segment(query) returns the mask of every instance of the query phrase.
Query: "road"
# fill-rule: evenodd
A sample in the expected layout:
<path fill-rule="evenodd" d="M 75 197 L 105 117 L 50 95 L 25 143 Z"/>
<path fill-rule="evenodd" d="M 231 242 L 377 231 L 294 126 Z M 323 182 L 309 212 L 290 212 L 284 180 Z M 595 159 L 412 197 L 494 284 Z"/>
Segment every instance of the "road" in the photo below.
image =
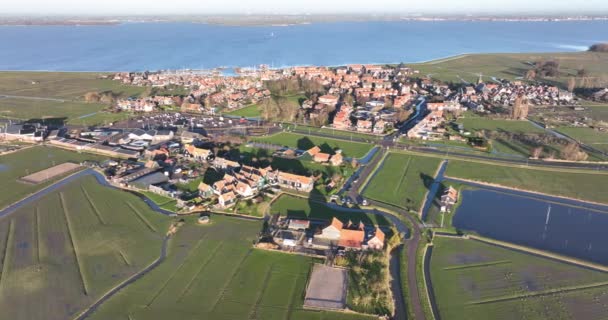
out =
<path fill-rule="evenodd" d="M 25 99 L 33 100 L 50 101 L 56 102 L 60 102 L 62 103 L 67 101 L 64 99 L 50 98 L 40 97 L 28 96 L 10 95 L 0 94 L 0 99 L 3 98 Z"/>

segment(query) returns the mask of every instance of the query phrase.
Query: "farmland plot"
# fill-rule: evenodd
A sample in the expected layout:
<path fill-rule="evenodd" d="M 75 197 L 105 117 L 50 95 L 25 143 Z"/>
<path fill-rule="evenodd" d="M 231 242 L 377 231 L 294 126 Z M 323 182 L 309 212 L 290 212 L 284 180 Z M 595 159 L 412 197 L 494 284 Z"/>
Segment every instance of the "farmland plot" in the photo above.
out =
<path fill-rule="evenodd" d="M 61 319 L 72 318 L 106 291 L 151 262 L 158 256 L 164 230 L 168 228 L 169 219 L 151 211 L 136 196 L 99 185 L 92 176 L 88 176 L 73 182 L 0 220 L 0 251 L 2 259 L 2 276 L 0 280 L 0 310 L 7 319 Z M 127 213 L 123 204 L 128 201 L 137 206 L 145 216 L 156 224 L 162 233 L 152 233 L 135 218 Z"/>
<path fill-rule="evenodd" d="M 196 224 L 194 218 L 187 218 L 186 223 L 170 241 L 168 257 L 160 266 L 119 293 L 103 305 L 92 315 L 90 319 L 146 319 L 150 320 L 175 318 L 194 319 L 285 319 L 289 317 L 305 319 L 331 315 L 339 318 L 342 314 L 302 310 L 303 297 L 309 270 L 312 262 L 311 258 L 264 251 L 251 248 L 251 242 L 261 227 L 260 222 L 242 220 L 223 216 L 213 216 L 210 225 L 201 226 Z M 343 319 L 365 319 L 368 317 L 357 315 L 348 315 Z"/>
<path fill-rule="evenodd" d="M 441 319 L 602 319 L 603 315 L 591 310 L 603 308 L 602 299 L 608 292 L 608 274 L 532 255 L 474 241 L 439 237 L 435 239 L 430 264 L 430 272 L 434 295 Z M 575 314 L 596 314 L 590 317 L 579 317 Z"/>

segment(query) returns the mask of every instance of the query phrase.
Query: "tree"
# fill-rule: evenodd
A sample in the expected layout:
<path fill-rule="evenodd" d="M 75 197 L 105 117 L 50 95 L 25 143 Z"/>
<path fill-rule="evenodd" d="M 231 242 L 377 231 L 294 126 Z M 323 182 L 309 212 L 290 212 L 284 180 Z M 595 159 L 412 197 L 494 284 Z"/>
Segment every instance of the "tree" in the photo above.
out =
<path fill-rule="evenodd" d="M 536 71 L 533 69 L 531 69 L 527 71 L 525 77 L 526 80 L 534 80 L 536 77 Z"/>
<path fill-rule="evenodd" d="M 568 83 L 567 85 L 568 91 L 573 92 L 575 88 L 576 84 L 576 82 L 575 78 L 571 77 L 568 79 Z"/>
<path fill-rule="evenodd" d="M 572 161 L 583 161 L 587 159 L 588 158 L 588 154 L 580 149 L 579 145 L 574 142 L 572 142 L 568 144 L 561 150 L 561 154 L 564 159 Z"/>
<path fill-rule="evenodd" d="M 99 102 L 100 98 L 100 95 L 96 92 L 87 92 L 84 96 L 85 101 L 88 103 L 90 103 Z"/>
<path fill-rule="evenodd" d="M 543 148 L 539 146 L 539 147 L 532 148 L 531 153 L 531 157 L 535 159 L 538 159 L 542 153 L 543 149 Z"/>
<path fill-rule="evenodd" d="M 587 70 L 583 67 L 581 66 L 577 71 L 577 77 L 586 77 L 588 74 Z"/>

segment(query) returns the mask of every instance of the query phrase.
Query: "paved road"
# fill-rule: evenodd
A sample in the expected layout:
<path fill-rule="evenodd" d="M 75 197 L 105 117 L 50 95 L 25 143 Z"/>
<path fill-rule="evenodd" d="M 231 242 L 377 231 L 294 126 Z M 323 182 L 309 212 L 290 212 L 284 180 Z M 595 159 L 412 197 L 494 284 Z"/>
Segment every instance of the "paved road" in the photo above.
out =
<path fill-rule="evenodd" d="M 62 102 L 62 103 L 67 101 L 65 99 L 49 98 L 41 97 L 29 96 L 9 95 L 0 94 L 0 98 L 11 98 L 20 99 L 39 100 L 45 101 Z"/>

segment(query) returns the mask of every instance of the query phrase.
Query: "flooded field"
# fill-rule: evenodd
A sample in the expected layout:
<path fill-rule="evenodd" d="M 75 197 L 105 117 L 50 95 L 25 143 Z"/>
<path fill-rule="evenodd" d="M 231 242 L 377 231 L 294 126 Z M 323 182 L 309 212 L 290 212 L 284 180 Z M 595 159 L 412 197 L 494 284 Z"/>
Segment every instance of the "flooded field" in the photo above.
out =
<path fill-rule="evenodd" d="M 453 226 L 462 230 L 472 231 L 484 236 L 586 260 L 604 264 L 608 264 L 608 247 L 604 245 L 608 240 L 608 206 L 604 206 L 553 197 L 503 189 L 477 186 L 474 190 L 466 189 L 462 191 L 462 202 L 453 219 Z"/>

